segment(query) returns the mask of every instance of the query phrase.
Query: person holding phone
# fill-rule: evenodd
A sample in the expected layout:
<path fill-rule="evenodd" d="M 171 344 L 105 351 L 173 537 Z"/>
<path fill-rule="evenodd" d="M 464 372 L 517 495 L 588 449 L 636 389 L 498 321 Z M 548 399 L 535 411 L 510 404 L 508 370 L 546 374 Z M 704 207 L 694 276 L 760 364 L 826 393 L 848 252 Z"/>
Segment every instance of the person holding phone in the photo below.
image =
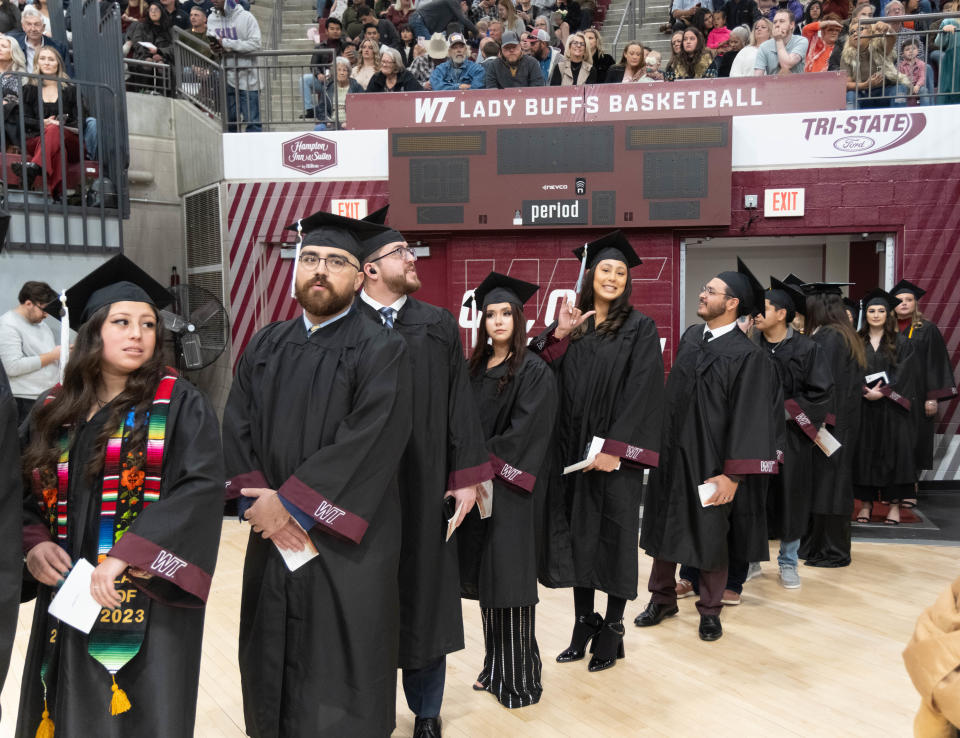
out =
<path fill-rule="evenodd" d="M 900 500 L 912 498 L 916 472 L 915 442 L 916 425 L 911 416 L 913 404 L 918 401 L 915 346 L 897 331 L 895 309 L 901 300 L 876 287 L 864 297 L 865 322 L 859 333 L 865 349 L 867 362 L 862 393 L 861 426 L 855 444 L 853 475 L 855 497 L 862 502 L 856 522 L 870 523 L 873 503 L 877 501 L 889 504 L 889 510 L 884 521 L 888 526 L 900 523 Z"/>

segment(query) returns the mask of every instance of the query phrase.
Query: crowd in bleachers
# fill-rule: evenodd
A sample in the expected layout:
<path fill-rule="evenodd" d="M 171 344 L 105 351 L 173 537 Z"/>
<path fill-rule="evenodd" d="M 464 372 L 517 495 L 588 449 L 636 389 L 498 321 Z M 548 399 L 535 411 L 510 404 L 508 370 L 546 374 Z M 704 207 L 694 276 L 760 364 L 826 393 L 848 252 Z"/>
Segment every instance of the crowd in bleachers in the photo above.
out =
<path fill-rule="evenodd" d="M 359 92 L 380 92 L 673 81 L 687 79 L 776 75 L 837 70 L 847 72 L 848 107 L 885 107 L 953 102 L 960 75 L 955 52 L 957 18 L 930 23 L 910 18 L 924 13 L 957 12 L 956 0 L 852 0 L 711 0 L 674 0 L 661 31 L 672 35 L 669 59 L 633 39 L 622 46 L 618 60 L 605 51 L 595 23 L 597 8 L 591 0 L 579 3 L 575 0 L 419 0 L 377 1 L 372 5 L 322 0 L 318 8 L 317 47 L 332 50 L 337 58 L 340 114 L 331 117 L 333 83 L 329 70 L 316 66 L 302 81 L 304 118 L 321 118 L 318 128 L 345 124 L 344 95 Z"/>

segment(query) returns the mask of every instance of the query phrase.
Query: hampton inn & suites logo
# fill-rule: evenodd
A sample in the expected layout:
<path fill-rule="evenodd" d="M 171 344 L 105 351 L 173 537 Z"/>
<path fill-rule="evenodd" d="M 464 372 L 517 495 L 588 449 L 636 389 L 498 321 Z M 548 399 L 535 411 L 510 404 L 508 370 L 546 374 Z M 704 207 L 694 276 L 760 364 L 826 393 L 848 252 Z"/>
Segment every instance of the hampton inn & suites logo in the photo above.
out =
<path fill-rule="evenodd" d="M 312 134 L 306 134 L 284 142 L 282 146 L 282 165 L 308 175 L 312 175 L 337 165 L 337 142 Z"/>

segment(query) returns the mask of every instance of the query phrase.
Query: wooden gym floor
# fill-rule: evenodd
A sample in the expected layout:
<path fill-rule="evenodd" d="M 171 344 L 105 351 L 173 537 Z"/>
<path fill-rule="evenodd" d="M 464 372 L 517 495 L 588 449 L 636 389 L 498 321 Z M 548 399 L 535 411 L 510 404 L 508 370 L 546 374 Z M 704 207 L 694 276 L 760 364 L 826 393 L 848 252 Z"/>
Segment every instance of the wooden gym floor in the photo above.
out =
<path fill-rule="evenodd" d="M 543 660 L 543 696 L 539 705 L 507 711 L 489 694 L 471 690 L 483 656 L 479 611 L 475 602 L 463 601 L 467 648 L 449 657 L 443 715 L 446 738 L 653 736 L 909 736 L 918 698 L 903 668 L 901 655 L 917 616 L 960 572 L 956 547 L 853 542 L 853 566 L 842 569 L 801 568 L 802 589 L 787 591 L 778 585 L 776 561 L 764 563 L 764 575 L 747 583 L 742 605 L 723 609 L 724 637 L 716 643 L 702 643 L 696 635 L 698 621 L 693 597 L 680 601 L 680 615 L 646 631 L 632 625 L 647 599 L 645 589 L 626 610 L 626 658 L 608 671 L 590 674 L 584 661 L 560 666 L 553 658 L 567 645 L 573 620 L 571 591 L 541 588 L 536 631 Z M 207 611 L 196 733 L 200 738 L 243 738 L 242 711 L 236 654 L 242 561 L 248 527 L 225 520 L 220 558 Z M 2 695 L 1 736 L 12 736 L 32 605 L 23 605 L 11 666 Z M 412 736 L 413 720 L 398 689 L 396 736 Z M 645 583 L 651 559 L 640 555 L 640 578 Z"/>

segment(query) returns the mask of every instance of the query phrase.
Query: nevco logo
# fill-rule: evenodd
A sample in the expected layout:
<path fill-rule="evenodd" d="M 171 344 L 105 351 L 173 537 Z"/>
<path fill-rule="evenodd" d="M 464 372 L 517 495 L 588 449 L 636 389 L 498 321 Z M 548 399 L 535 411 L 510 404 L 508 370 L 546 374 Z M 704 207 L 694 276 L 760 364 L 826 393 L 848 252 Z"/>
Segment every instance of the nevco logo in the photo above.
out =
<path fill-rule="evenodd" d="M 901 146 L 915 138 L 925 129 L 927 121 L 924 113 L 900 113 L 878 112 L 806 118 L 802 120 L 804 139 L 816 146 L 814 158 L 850 158 L 875 154 Z"/>
<path fill-rule="evenodd" d="M 306 134 L 282 143 L 282 163 L 284 167 L 290 168 L 308 175 L 312 175 L 336 165 L 337 161 L 337 146 L 335 141 L 329 140 L 313 134 Z"/>

